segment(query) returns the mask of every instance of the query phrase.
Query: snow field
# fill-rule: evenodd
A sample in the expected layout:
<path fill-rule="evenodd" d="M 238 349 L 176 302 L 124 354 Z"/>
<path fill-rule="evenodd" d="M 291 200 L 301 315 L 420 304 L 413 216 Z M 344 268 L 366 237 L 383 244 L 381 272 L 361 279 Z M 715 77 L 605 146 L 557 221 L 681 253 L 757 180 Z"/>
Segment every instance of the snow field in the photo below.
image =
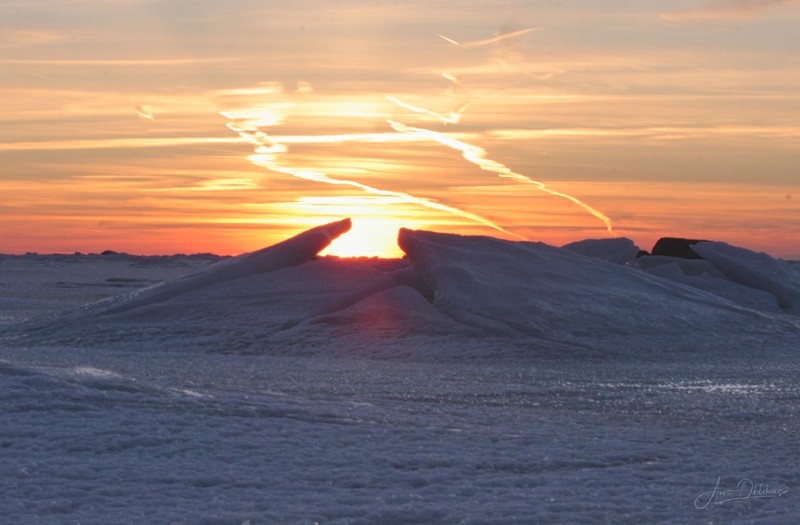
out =
<path fill-rule="evenodd" d="M 316 250 L 348 225 L 341 221 L 268 249 L 217 263 L 212 257 L 140 259 L 125 255 L 0 257 L 0 397 L 0 515 L 10 523 L 406 524 L 631 523 L 796 523 L 800 482 L 800 404 L 796 265 L 718 243 L 700 244 L 705 260 L 688 261 L 665 257 L 634 259 L 637 248 L 627 240 L 585 241 L 563 248 L 404 230 L 399 240 L 410 256 L 406 261 L 316 259 Z M 712 500 L 717 481 L 726 490 L 745 480 L 788 492 L 772 497 Z"/>

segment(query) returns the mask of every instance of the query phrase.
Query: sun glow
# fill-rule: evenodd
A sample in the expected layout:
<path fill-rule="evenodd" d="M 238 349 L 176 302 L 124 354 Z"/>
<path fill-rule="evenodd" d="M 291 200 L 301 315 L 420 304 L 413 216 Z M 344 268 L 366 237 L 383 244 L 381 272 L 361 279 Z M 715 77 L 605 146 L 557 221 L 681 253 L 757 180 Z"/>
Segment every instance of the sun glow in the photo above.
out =
<path fill-rule="evenodd" d="M 400 203 L 422 207 L 454 215 L 500 232 L 508 236 L 523 239 L 519 235 L 509 231 L 490 219 L 464 209 L 406 192 L 387 189 L 364 183 L 354 179 L 335 177 L 317 169 L 299 166 L 289 161 L 289 144 L 304 144 L 308 145 L 383 142 L 391 141 L 412 142 L 428 139 L 398 129 L 395 134 L 383 132 L 363 134 L 303 135 L 286 137 L 268 134 L 264 129 L 276 126 L 285 121 L 287 104 L 278 101 L 274 103 L 264 103 L 256 110 L 241 109 L 236 111 L 223 110 L 219 113 L 230 120 L 226 126 L 255 148 L 255 153 L 248 156 L 249 162 L 278 174 L 287 175 L 301 180 L 345 188 L 354 188 L 371 196 L 393 199 Z M 398 249 L 378 240 L 376 235 L 366 233 L 354 235 L 372 239 L 369 244 L 374 244 L 376 248 L 362 248 L 356 248 L 356 244 L 364 241 L 351 240 L 351 248 L 338 248 L 344 256 L 380 254 L 384 256 L 388 253 L 399 255 Z M 456 111 L 462 111 L 467 106 L 463 106 Z"/>
<path fill-rule="evenodd" d="M 351 230 L 331 243 L 320 255 L 328 255 L 342 257 L 365 257 L 402 258 L 404 254 L 397 244 L 397 237 L 399 229 L 403 226 L 401 223 L 380 218 L 362 218 L 353 221 Z"/>

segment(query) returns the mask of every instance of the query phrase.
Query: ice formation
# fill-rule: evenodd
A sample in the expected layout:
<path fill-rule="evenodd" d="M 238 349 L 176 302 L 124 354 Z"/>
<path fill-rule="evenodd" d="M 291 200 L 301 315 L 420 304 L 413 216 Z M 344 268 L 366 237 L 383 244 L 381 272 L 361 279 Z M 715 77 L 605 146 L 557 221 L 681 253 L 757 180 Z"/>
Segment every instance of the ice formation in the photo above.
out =
<path fill-rule="evenodd" d="M 744 327 L 757 330 L 794 330 L 793 324 L 735 304 L 724 297 L 688 286 L 683 286 L 632 268 L 577 254 L 573 249 L 562 249 L 539 243 L 507 241 L 488 237 L 468 237 L 430 232 L 401 230 L 398 242 L 434 293 L 433 305 L 460 322 L 493 332 L 597 344 L 617 336 L 632 336 L 652 344 L 656 341 L 679 345 L 706 340 Z M 611 260 L 620 252 L 634 253 L 623 243 L 614 243 L 606 249 L 591 249 L 586 245 L 578 246 L 592 253 L 611 253 Z"/>
<path fill-rule="evenodd" d="M 496 348 L 525 346 L 561 348 L 662 350 L 724 347 L 743 334 L 768 338 L 790 337 L 797 334 L 798 277 L 795 268 L 767 256 L 717 243 L 700 243 L 697 248 L 707 260 L 686 260 L 663 256 L 634 259 L 638 249 L 629 239 L 587 240 L 560 248 L 544 244 L 402 229 L 397 241 L 408 257 L 394 262 L 314 257 L 335 237 L 347 231 L 349 219 L 315 228 L 277 245 L 215 264 L 201 271 L 45 321 L 34 321 L 16 330 L 29 341 L 58 341 L 89 346 L 104 345 L 145 346 L 159 340 L 173 347 L 228 352 L 327 352 L 358 345 L 390 353 L 413 344 L 422 351 L 441 346 L 442 337 L 452 341 L 494 340 Z"/>
<path fill-rule="evenodd" d="M 331 242 L 351 229 L 351 220 L 347 218 L 339 221 L 312 228 L 292 238 L 269 247 L 218 263 L 203 271 L 183 277 L 148 290 L 107 311 L 107 313 L 116 313 L 126 311 L 144 305 L 163 301 L 182 294 L 205 287 L 301 264 L 311 259 L 328 246 Z"/>

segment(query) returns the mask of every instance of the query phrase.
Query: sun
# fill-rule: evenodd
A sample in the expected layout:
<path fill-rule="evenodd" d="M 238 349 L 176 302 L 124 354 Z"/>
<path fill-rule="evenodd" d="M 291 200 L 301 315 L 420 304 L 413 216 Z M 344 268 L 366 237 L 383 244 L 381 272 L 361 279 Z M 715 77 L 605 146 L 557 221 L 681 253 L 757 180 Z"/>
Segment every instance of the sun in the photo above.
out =
<path fill-rule="evenodd" d="M 328 255 L 342 257 L 365 257 L 400 258 L 404 256 L 404 252 L 400 249 L 397 243 L 398 230 L 404 225 L 397 222 L 383 219 L 362 218 L 353 220 L 351 230 L 333 241 L 320 255 Z"/>

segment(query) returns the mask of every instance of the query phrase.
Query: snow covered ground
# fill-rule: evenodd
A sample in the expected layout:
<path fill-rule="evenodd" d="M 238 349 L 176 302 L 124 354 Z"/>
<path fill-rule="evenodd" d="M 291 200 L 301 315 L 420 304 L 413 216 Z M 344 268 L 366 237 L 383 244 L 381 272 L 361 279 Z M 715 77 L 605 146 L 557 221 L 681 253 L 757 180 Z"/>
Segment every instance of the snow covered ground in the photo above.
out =
<path fill-rule="evenodd" d="M 703 243 L 696 249 L 705 259 L 634 258 L 638 249 L 627 240 L 585 241 L 564 247 L 409 231 L 399 235 L 408 260 L 340 260 L 313 256 L 349 225 L 342 220 L 252 254 L 222 261 L 210 256 L 144 258 L 124 255 L 0 256 L 0 516 L 8 523 L 445 523 L 796 523 L 800 517 L 800 358 L 800 276 L 797 265 L 719 243 Z"/>

